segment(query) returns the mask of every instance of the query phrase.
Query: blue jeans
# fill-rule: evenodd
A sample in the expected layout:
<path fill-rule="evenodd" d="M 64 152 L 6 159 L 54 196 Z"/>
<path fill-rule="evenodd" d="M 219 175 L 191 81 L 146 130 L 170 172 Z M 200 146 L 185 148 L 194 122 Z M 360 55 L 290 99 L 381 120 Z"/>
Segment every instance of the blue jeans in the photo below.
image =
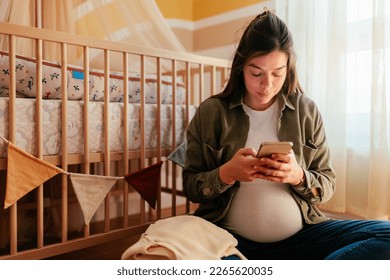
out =
<path fill-rule="evenodd" d="M 390 221 L 364 220 L 331 220 L 313 225 L 305 225 L 304 228 L 292 236 L 284 240 L 272 243 L 259 243 L 251 241 L 240 236 L 235 235 L 238 241 L 238 250 L 249 259 L 286 260 L 319 260 L 323 259 L 336 260 L 390 260 Z"/>

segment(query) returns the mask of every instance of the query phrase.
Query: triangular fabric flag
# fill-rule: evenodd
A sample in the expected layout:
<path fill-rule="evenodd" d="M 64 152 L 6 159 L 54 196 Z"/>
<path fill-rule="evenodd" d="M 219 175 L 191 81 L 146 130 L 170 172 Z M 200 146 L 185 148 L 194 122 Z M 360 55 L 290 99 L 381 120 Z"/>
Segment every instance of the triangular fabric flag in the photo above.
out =
<path fill-rule="evenodd" d="M 161 167 L 164 162 L 161 161 L 148 167 L 125 176 L 125 180 L 130 184 L 153 209 L 155 209 L 159 191 Z"/>
<path fill-rule="evenodd" d="M 186 141 L 184 141 L 172 152 L 168 155 L 167 159 L 177 164 L 182 167 L 184 167 L 185 163 L 186 155 L 187 144 Z"/>
<path fill-rule="evenodd" d="M 43 160 L 35 157 L 29 154 L 10 142 L 4 139 L 8 144 L 7 168 L 6 191 L 4 206 L 5 209 L 12 205 L 25 195 L 54 176 L 60 173 L 66 173 L 62 169 Z"/>
<path fill-rule="evenodd" d="M 107 194 L 118 180 L 124 177 L 118 177 L 104 176 L 84 174 L 73 173 L 69 173 L 73 188 L 80 205 L 81 209 L 83 213 L 84 219 L 85 224 L 88 225 L 96 211 L 102 202 L 105 198 Z"/>

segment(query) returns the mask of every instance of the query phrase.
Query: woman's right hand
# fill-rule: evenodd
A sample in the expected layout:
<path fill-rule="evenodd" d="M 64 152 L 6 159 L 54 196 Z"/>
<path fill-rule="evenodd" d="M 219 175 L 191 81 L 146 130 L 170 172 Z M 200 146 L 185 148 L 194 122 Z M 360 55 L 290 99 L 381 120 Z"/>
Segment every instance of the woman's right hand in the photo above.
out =
<path fill-rule="evenodd" d="M 253 175 L 255 175 L 257 171 L 254 167 L 258 163 L 259 159 L 256 156 L 256 151 L 252 148 L 241 148 L 234 155 L 231 160 L 220 166 L 219 171 L 219 179 L 224 183 L 230 185 L 237 181 L 247 182 L 252 181 L 257 178 Z"/>

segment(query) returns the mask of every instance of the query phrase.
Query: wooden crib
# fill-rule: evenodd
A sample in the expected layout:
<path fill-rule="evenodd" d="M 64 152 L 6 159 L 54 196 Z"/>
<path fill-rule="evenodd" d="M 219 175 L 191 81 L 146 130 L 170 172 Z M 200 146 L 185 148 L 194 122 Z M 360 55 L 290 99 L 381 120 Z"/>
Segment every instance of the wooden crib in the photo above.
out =
<path fill-rule="evenodd" d="M 8 48 L 0 53 L 3 60 L 0 96 L 0 135 L 33 156 L 69 172 L 107 176 L 123 176 L 148 167 L 157 162 L 163 162 L 159 187 L 160 191 L 156 209 L 152 209 L 138 193 L 124 180 L 119 180 L 109 192 L 88 225 L 83 223 L 79 206 L 67 174 L 58 174 L 27 194 L 8 208 L 0 210 L 0 259 L 44 259 L 95 246 L 99 246 L 141 234 L 155 220 L 192 211 L 193 207 L 182 194 L 180 166 L 166 158 L 184 141 L 185 129 L 200 102 L 221 89 L 230 70 L 228 61 L 220 59 L 101 40 L 31 27 L 0 23 L 0 35 L 8 38 Z M 0 199 L 4 201 L 6 191 L 7 165 L 6 143 L 0 143 Z M 23 57 L 18 54 L 15 47 L 19 40 L 31 40 L 35 48 L 33 57 Z M 43 44 L 56 45 L 60 51 L 60 61 L 45 61 L 43 53 Z M 101 52 L 103 69 L 90 69 L 90 54 L 94 51 Z M 80 66 L 68 63 L 68 48 L 77 48 L 82 57 Z M 33 67 L 28 71 L 35 82 L 26 84 L 26 79 L 18 77 L 18 67 L 24 63 L 23 67 Z M 53 91 L 48 90 L 47 71 L 56 69 L 57 80 Z M 113 96 L 113 82 L 120 83 L 122 95 Z M 111 60 L 120 58 L 122 69 L 111 69 Z M 130 120 L 129 115 L 139 116 Z M 99 113 L 93 113 L 96 106 Z M 102 88 L 97 91 L 98 83 Z"/>

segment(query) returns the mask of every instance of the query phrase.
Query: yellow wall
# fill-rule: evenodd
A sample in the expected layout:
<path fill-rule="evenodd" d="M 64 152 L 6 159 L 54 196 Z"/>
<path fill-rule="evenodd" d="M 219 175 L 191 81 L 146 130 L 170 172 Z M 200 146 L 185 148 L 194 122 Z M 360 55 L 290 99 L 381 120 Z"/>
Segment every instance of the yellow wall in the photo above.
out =
<path fill-rule="evenodd" d="M 165 18 L 170 18 L 181 19 L 185 20 L 196 21 L 202 19 L 248 6 L 259 3 L 259 0 L 193 0 L 155 0 Z"/>
<path fill-rule="evenodd" d="M 193 21 L 193 4 L 194 0 L 155 0 L 156 3 L 159 7 L 161 12 L 165 18 L 169 18 L 180 19 L 186 20 Z"/>
<path fill-rule="evenodd" d="M 256 4 L 262 1 L 257 0 L 238 0 L 240 1 L 234 0 L 194 0 L 195 3 L 193 9 L 194 9 L 193 20 L 198 20 L 202 19 L 227 12 L 239 9 L 240 8 Z"/>
<path fill-rule="evenodd" d="M 167 20 L 173 31 L 187 50 L 196 53 L 224 58 L 230 58 L 246 24 L 266 6 L 271 9 L 275 0 L 155 0 L 163 15 Z"/>

